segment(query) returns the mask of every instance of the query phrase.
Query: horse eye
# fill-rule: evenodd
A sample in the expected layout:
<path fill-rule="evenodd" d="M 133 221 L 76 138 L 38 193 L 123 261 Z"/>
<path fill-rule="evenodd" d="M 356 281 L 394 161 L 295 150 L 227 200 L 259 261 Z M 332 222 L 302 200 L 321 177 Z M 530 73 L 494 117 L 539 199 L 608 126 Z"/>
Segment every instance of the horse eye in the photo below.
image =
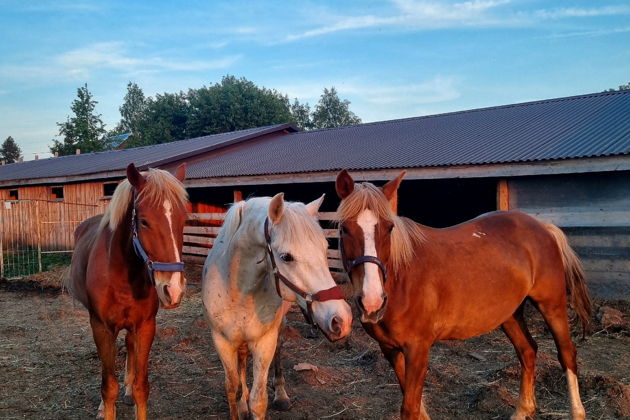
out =
<path fill-rule="evenodd" d="M 280 256 L 280 258 L 283 262 L 288 263 L 294 261 L 294 257 L 289 253 L 282 253 Z"/>
<path fill-rule="evenodd" d="M 343 234 L 347 234 L 348 232 L 345 226 L 342 225 L 340 229 L 340 232 Z"/>
<path fill-rule="evenodd" d="M 146 219 L 142 219 L 141 218 L 140 223 L 143 227 L 149 228 L 150 226 Z"/>
<path fill-rule="evenodd" d="M 394 226 L 394 224 L 393 223 L 388 226 L 386 226 L 387 229 L 386 230 L 388 234 L 391 234 L 393 230 Z"/>

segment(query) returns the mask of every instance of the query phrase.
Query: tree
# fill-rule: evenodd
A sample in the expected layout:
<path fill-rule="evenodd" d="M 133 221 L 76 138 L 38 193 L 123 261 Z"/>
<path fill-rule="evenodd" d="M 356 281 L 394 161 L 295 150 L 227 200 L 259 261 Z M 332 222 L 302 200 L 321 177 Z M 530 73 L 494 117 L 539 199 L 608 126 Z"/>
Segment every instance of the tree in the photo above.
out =
<path fill-rule="evenodd" d="M 187 124 L 188 134 L 193 137 L 290 122 L 292 118 L 287 97 L 274 90 L 259 87 L 252 82 L 242 78 L 238 79 L 229 75 L 223 77 L 220 83 L 194 90 L 189 90 L 188 99 L 190 106 L 190 117 Z"/>
<path fill-rule="evenodd" d="M 618 89 L 611 88 L 605 91 L 611 92 L 615 91 L 630 90 L 630 82 L 627 84 L 623 85 L 619 85 Z"/>
<path fill-rule="evenodd" d="M 187 122 L 189 118 L 189 105 L 185 94 L 181 92 L 173 94 L 167 93 L 161 94 L 157 94 L 155 98 L 149 97 L 146 101 L 142 114 L 135 122 L 136 130 L 139 134 L 131 137 L 127 143 L 127 147 L 165 143 L 192 137 L 187 134 Z"/>
<path fill-rule="evenodd" d="M 293 122 L 300 128 L 306 130 L 313 128 L 313 123 L 311 119 L 311 111 L 308 103 L 301 104 L 296 97 L 290 107 L 291 114 L 293 118 Z"/>
<path fill-rule="evenodd" d="M 12 137 L 13 136 L 8 136 L 6 140 L 2 144 L 0 147 L 0 158 L 8 163 L 13 163 L 18 161 L 21 157 L 22 152 L 20 148 Z"/>
<path fill-rule="evenodd" d="M 98 102 L 92 99 L 92 95 L 86 84 L 77 90 L 77 97 L 71 105 L 71 109 L 74 114 L 73 117 L 68 116 L 66 122 L 56 124 L 59 126 L 59 136 L 63 138 L 62 142 L 53 138 L 53 146 L 49 147 L 52 153 L 59 153 L 59 155 L 65 155 L 74 154 L 76 149 L 81 149 L 82 152 L 92 152 L 104 150 L 108 148 L 104 135 L 106 132 L 105 127 L 101 119 L 101 114 L 95 114 L 95 106 Z"/>
<path fill-rule="evenodd" d="M 340 100 L 334 87 L 329 90 L 325 88 L 315 109 L 312 115 L 312 123 L 315 128 L 327 128 L 351 125 L 361 123 L 361 119 L 351 111 L 349 109 L 350 101 L 346 100 Z"/>
<path fill-rule="evenodd" d="M 116 134 L 132 133 L 137 138 L 142 138 L 140 127 L 145 116 L 147 105 L 147 101 L 141 88 L 135 83 L 129 82 L 127 86 L 127 92 L 124 98 L 124 103 L 119 109 L 122 118 L 116 128 Z"/>

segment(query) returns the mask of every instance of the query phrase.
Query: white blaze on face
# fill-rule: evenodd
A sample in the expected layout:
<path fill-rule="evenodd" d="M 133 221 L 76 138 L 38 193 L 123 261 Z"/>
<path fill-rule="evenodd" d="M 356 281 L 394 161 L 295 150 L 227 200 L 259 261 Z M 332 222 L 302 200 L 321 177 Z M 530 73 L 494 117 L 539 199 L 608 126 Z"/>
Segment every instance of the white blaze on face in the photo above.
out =
<path fill-rule="evenodd" d="M 165 217 L 168 223 L 170 235 L 172 251 L 173 256 L 171 261 L 177 262 L 181 262 L 174 231 L 173 232 L 172 209 L 172 205 L 169 200 L 165 200 L 163 204 Z M 167 286 L 172 303 L 180 302 L 183 291 L 181 277 L 183 274 L 180 272 L 172 272 Z"/>
<path fill-rule="evenodd" d="M 375 264 L 368 263 L 363 264 L 364 274 L 362 293 L 363 294 L 362 303 L 368 314 L 379 310 L 383 304 L 383 296 L 384 292 L 382 286 L 379 274 L 379 267 Z M 369 256 L 378 257 L 376 249 L 375 236 L 376 225 L 378 220 L 371 210 L 365 210 L 358 215 L 357 223 L 363 231 L 364 241 L 364 255 Z"/>

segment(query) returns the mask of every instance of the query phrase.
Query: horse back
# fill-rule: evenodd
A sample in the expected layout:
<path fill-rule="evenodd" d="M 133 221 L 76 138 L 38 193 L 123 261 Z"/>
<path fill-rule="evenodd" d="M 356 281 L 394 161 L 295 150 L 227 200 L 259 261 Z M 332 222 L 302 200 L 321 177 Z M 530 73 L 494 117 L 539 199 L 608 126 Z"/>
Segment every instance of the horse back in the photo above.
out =
<path fill-rule="evenodd" d="M 525 298 L 541 287 L 564 289 L 564 271 L 561 256 L 554 238 L 543 224 L 534 218 L 521 212 L 511 211 L 489 213 L 464 223 L 444 229 L 426 229 L 426 241 L 418 247 L 415 260 L 396 280 L 401 282 L 390 290 L 397 296 L 391 296 L 390 306 L 399 307 L 406 313 L 403 318 L 415 319 L 422 318 L 430 324 L 440 325 L 433 333 L 440 339 L 458 339 L 471 337 L 494 329 L 512 315 Z M 428 318 L 436 318 L 434 323 Z"/>
<path fill-rule="evenodd" d="M 103 215 L 101 214 L 84 220 L 76 229 L 74 233 L 75 244 L 71 264 L 69 276 L 66 279 L 66 286 L 71 296 L 80 302 L 88 309 L 88 302 L 86 286 L 86 272 L 91 252 L 99 232 L 99 226 Z"/>

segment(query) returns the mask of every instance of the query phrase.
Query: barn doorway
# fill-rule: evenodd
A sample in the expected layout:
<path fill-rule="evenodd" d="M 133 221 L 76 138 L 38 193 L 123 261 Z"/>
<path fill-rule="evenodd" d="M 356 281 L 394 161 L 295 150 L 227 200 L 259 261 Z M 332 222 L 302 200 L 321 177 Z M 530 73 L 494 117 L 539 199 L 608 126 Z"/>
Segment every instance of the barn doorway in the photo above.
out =
<path fill-rule="evenodd" d="M 482 214 L 497 209 L 497 179 L 451 179 L 429 180 L 404 180 L 399 190 L 398 207 L 399 215 L 408 217 L 424 225 L 439 228 L 451 226 L 469 220 Z"/>

